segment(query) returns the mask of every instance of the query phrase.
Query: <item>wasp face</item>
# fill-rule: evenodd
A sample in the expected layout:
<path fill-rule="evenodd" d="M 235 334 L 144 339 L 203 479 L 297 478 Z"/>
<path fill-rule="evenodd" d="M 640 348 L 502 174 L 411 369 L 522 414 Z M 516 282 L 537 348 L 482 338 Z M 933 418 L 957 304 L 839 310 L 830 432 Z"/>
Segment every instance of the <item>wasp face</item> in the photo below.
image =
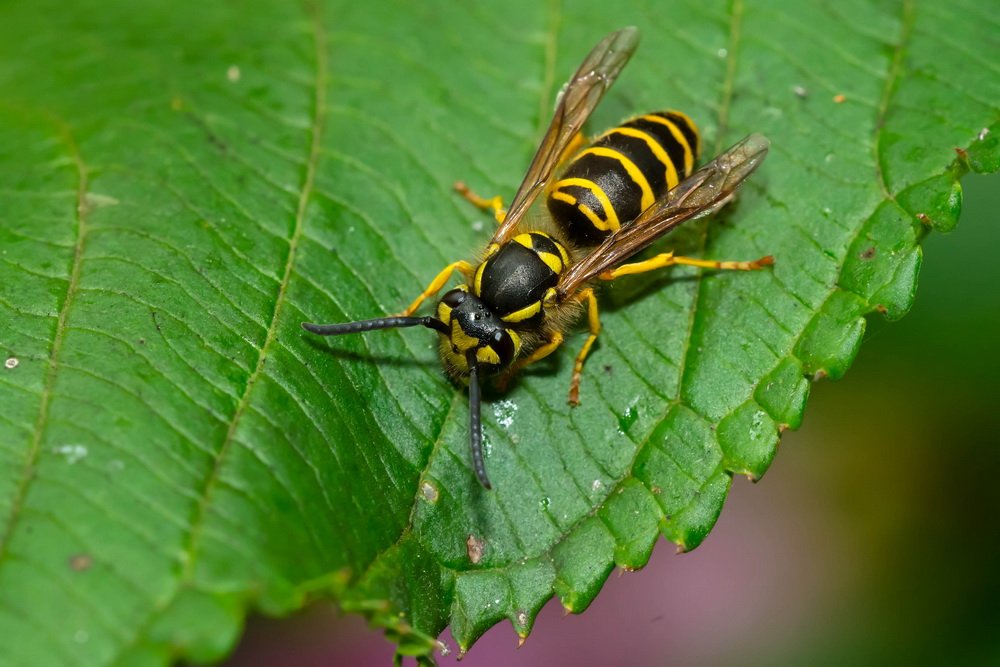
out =
<path fill-rule="evenodd" d="M 459 377 L 467 377 L 469 372 L 467 355 L 473 350 L 481 373 L 485 376 L 497 374 L 515 360 L 520 348 L 520 340 L 516 333 L 506 328 L 502 320 L 496 315 L 478 298 L 461 287 L 447 292 L 438 304 L 437 316 L 448 328 L 448 335 L 442 333 L 441 346 L 441 355 L 447 371 Z"/>

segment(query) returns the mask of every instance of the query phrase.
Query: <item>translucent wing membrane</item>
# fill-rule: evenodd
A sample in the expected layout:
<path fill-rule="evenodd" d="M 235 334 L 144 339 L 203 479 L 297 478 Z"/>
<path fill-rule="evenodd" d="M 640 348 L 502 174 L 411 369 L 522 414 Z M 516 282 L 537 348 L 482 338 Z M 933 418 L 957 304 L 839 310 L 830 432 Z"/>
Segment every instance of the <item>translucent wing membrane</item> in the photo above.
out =
<path fill-rule="evenodd" d="M 612 85 L 638 45 L 639 31 L 634 27 L 628 27 L 610 34 L 595 46 L 561 92 L 551 123 L 501 224 L 494 235 L 493 243 L 502 243 L 510 238 L 518 223 L 524 216 L 552 176 L 563 154 L 608 89 Z"/>
<path fill-rule="evenodd" d="M 647 209 L 635 220 L 625 225 L 563 274 L 557 288 L 561 297 L 572 295 L 587 281 L 615 267 L 642 250 L 676 226 L 688 220 L 713 213 L 728 202 L 738 188 L 762 162 L 769 148 L 769 141 L 762 135 L 752 133 L 686 179 Z"/>

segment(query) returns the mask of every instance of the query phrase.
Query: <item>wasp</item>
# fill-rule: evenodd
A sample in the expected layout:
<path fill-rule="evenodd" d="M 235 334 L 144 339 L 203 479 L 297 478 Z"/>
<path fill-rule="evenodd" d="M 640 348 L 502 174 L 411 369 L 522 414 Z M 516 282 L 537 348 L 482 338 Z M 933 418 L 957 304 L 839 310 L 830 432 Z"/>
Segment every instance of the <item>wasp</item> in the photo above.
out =
<path fill-rule="evenodd" d="M 493 213 L 499 225 L 476 263 L 460 260 L 445 267 L 400 315 L 338 324 L 301 324 L 309 332 L 326 336 L 417 326 L 431 328 L 439 334 L 441 359 L 447 375 L 468 387 L 470 411 L 470 444 L 474 473 L 484 488 L 491 489 L 482 454 L 481 379 L 498 375 L 501 389 L 517 371 L 552 354 L 563 342 L 566 329 L 586 310 L 589 334 L 575 360 L 569 392 L 569 404 L 578 405 L 582 367 L 602 327 L 593 283 L 676 265 L 719 269 L 754 270 L 773 263 L 771 255 L 752 261 L 711 261 L 664 253 L 634 263 L 624 263 L 683 221 L 709 215 L 725 205 L 765 157 L 770 143 L 760 133 L 747 136 L 700 169 L 693 171 L 701 147 L 698 129 L 684 113 L 670 111 L 641 115 L 609 130 L 584 147 L 582 127 L 636 49 L 639 37 L 638 30 L 631 26 L 609 34 L 595 46 L 562 89 L 549 126 L 508 209 L 499 196 L 483 199 L 459 181 L 455 189 L 472 203 Z M 433 315 L 413 317 L 424 301 L 438 294 L 458 271 L 466 281 L 443 294 Z M 549 216 L 526 218 L 531 207 L 544 192 Z"/>

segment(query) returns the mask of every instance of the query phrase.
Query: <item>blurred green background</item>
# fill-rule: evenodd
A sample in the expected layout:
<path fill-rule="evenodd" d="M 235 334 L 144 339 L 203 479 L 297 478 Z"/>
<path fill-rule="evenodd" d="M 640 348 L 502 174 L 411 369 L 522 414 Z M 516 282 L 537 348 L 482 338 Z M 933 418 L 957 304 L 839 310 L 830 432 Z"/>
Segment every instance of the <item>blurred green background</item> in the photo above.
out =
<path fill-rule="evenodd" d="M 517 652 L 514 632 L 505 624 L 490 631 L 462 662 L 463 667 L 494 665 L 614 664 L 619 665 L 851 665 L 896 664 L 1000 665 L 1000 486 L 994 477 L 1000 466 L 1000 223 L 1000 176 L 966 176 L 962 222 L 951 235 L 933 234 L 927 239 L 918 295 L 912 311 L 897 324 L 872 318 L 855 366 L 842 381 L 815 383 L 801 431 L 786 433 L 774 465 L 757 485 L 738 478 L 716 528 L 697 551 L 678 556 L 662 541 L 645 571 L 612 577 L 592 607 L 580 617 L 564 617 L 557 602 L 546 607 L 526 645 Z M 322 604 L 292 620 L 253 619 L 229 666 L 281 665 L 388 665 L 393 649 L 357 617 L 342 617 Z M 455 664 L 454 652 L 441 663 Z"/>

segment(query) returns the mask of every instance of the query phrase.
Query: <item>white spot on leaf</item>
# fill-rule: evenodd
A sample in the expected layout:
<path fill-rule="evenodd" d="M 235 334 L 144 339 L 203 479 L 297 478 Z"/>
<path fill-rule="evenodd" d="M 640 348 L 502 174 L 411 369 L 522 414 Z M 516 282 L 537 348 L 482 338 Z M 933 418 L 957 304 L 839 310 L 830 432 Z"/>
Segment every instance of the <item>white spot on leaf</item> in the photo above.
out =
<path fill-rule="evenodd" d="M 518 411 L 518 406 L 511 401 L 504 399 L 493 404 L 493 412 L 498 424 L 505 429 L 509 428 L 513 423 L 514 414 Z"/>
<path fill-rule="evenodd" d="M 84 445 L 74 444 L 57 446 L 52 450 L 56 454 L 64 457 L 69 464 L 74 464 L 86 457 L 88 453 L 87 449 Z"/>
<path fill-rule="evenodd" d="M 118 205 L 121 202 L 116 198 L 111 196 L 93 192 L 87 192 L 81 205 L 81 212 L 85 213 L 89 213 L 101 208 Z"/>
<path fill-rule="evenodd" d="M 16 368 L 19 364 L 19 359 L 13 356 L 6 358 L 4 364 L 6 369 L 12 369 Z"/>
<path fill-rule="evenodd" d="M 436 486 L 425 480 L 421 485 L 421 496 L 426 502 L 435 503 L 438 499 L 439 494 Z"/>
<path fill-rule="evenodd" d="M 766 415 L 763 411 L 759 410 L 754 413 L 754 414 L 751 420 L 750 431 L 749 433 L 751 440 L 758 440 L 763 436 L 764 432 L 763 426 Z"/>

